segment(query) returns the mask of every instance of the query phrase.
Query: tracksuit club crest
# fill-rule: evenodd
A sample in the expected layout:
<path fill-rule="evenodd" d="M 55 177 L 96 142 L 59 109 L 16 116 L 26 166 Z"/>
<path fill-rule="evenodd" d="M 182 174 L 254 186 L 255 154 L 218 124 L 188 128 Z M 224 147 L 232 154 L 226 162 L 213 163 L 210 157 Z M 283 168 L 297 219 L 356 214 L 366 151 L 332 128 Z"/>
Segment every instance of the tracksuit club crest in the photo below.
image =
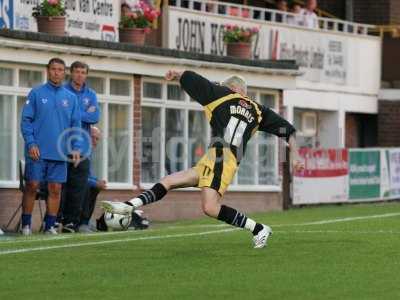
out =
<path fill-rule="evenodd" d="M 48 101 L 48 99 L 46 98 L 42 98 L 41 100 L 43 104 L 46 104 Z"/>
<path fill-rule="evenodd" d="M 68 107 L 68 100 L 62 100 L 62 104 L 64 107 Z"/>

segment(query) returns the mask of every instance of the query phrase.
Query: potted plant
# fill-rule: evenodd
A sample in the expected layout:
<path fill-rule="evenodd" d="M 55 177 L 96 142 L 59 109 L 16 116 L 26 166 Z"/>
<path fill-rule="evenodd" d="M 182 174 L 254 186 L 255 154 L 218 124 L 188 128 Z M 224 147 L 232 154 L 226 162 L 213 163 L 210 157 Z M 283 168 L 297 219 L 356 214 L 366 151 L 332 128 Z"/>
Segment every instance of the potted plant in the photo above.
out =
<path fill-rule="evenodd" d="M 133 43 L 139 45 L 143 45 L 145 41 L 145 35 L 150 32 L 153 22 L 157 19 L 160 14 L 160 12 L 155 9 L 151 6 L 143 1 L 139 1 L 139 3 L 135 5 L 133 11 L 121 16 L 121 19 L 119 25 L 119 41 L 124 42 Z"/>
<path fill-rule="evenodd" d="M 259 32 L 259 28 L 257 27 L 248 28 L 240 27 L 236 25 L 225 25 L 223 36 L 223 39 L 227 46 L 227 56 L 233 56 L 241 58 L 250 59 L 251 57 L 251 42 L 254 36 Z"/>
<path fill-rule="evenodd" d="M 36 18 L 38 26 L 38 31 L 54 35 L 65 36 L 65 17 L 66 13 L 64 5 L 61 0 L 45 0 L 33 8 L 32 16 Z"/>

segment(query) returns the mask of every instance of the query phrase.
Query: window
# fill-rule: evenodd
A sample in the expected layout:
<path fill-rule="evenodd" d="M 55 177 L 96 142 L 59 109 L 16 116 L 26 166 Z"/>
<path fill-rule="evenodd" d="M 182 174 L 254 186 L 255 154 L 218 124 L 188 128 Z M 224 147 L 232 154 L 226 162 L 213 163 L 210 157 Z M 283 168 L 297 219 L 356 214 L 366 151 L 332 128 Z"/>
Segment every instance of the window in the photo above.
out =
<path fill-rule="evenodd" d="M 91 158 L 92 166 L 91 173 L 100 179 L 109 181 L 109 186 L 118 188 L 132 185 L 132 156 L 132 112 L 132 89 L 133 83 L 130 77 L 107 75 L 94 75 L 89 78 L 88 85 L 98 91 L 98 98 L 100 103 L 101 115 L 100 123 L 96 125 L 102 130 L 103 137 L 99 142 Z M 0 149 L 0 186 L 15 187 L 19 178 L 18 161 L 24 158 L 24 142 L 20 130 L 21 114 L 28 93 L 32 87 L 41 84 L 45 81 L 45 67 L 21 67 L 10 64 L 0 65 L 0 134 L 1 138 Z"/>
<path fill-rule="evenodd" d="M 201 106 L 194 102 L 190 102 L 188 95 L 177 84 L 164 83 L 144 80 L 143 85 L 142 128 L 142 148 L 141 181 L 144 183 L 153 183 L 159 180 L 163 176 L 192 167 L 204 153 L 209 129 Z"/>
<path fill-rule="evenodd" d="M 26 70 L 22 69 L 20 70 L 19 71 L 19 85 L 20 87 L 31 88 L 40 84 L 44 81 L 43 75 L 43 71 L 30 70 Z"/>
<path fill-rule="evenodd" d="M 0 85 L 5 86 L 12 86 L 13 84 L 13 69 L 8 68 L 4 68 L 0 67 Z"/>
<path fill-rule="evenodd" d="M 105 92 L 105 78 L 93 76 L 88 76 L 87 78 L 87 82 L 88 86 L 94 90 L 97 94 L 104 94 Z"/>
<path fill-rule="evenodd" d="M 130 87 L 131 81 L 127 80 L 115 79 L 110 78 L 110 93 L 111 95 L 128 96 L 130 95 Z"/>
<path fill-rule="evenodd" d="M 142 146 L 141 173 L 143 182 L 155 182 L 159 181 L 160 177 L 161 170 L 160 166 L 161 158 L 160 154 L 161 154 L 159 145 L 161 144 L 161 109 L 154 107 L 142 107 Z M 153 120 L 150 123 L 149 120 Z"/>
<path fill-rule="evenodd" d="M 168 174 L 189 168 L 195 165 L 206 152 L 209 141 L 210 129 L 201 106 L 195 102 L 177 85 L 151 79 L 145 79 L 143 83 L 142 122 L 142 156 L 141 183 L 155 183 L 162 177 Z M 248 186 L 252 187 L 278 185 L 278 177 L 277 142 L 276 138 L 258 131 L 249 143 L 232 186 L 239 188 Z M 249 97 L 260 103 L 274 109 L 277 109 L 277 93 L 259 90 L 249 90 Z"/>
<path fill-rule="evenodd" d="M 20 68 L 14 65 L 8 64 L 0 65 L 0 137 L 1 141 L 0 146 L 0 185 L 8 187 L 16 186 L 19 178 L 19 172 L 17 171 L 18 161 L 24 158 L 23 140 L 20 131 L 20 117 L 23 105 L 26 100 L 27 91 L 32 87 L 43 83 L 44 79 L 44 69 L 31 67 L 27 68 Z"/>
<path fill-rule="evenodd" d="M 96 148 L 93 152 L 91 160 L 91 170 L 93 175 L 108 182 L 110 188 L 116 187 L 117 188 L 122 185 L 129 187 L 132 183 L 132 145 L 133 141 L 132 124 L 132 95 L 131 87 L 133 83 L 131 79 L 115 78 L 111 75 L 96 75 L 89 77 L 92 79 L 88 82 L 88 86 L 102 92 L 97 94 L 101 112 L 100 122 L 96 126 L 102 131 L 102 136 Z"/>
<path fill-rule="evenodd" d="M 143 97 L 155 99 L 161 99 L 162 95 L 162 85 L 158 83 L 150 82 L 144 82 L 143 85 Z"/>
<path fill-rule="evenodd" d="M 130 141 L 129 118 L 129 108 L 125 105 L 110 103 L 108 109 L 108 181 L 115 182 L 125 183 L 129 182 L 129 175 L 131 171 L 129 167 Z"/>
<path fill-rule="evenodd" d="M 10 158 L 10 154 L 12 153 L 12 128 L 13 106 L 13 96 L 9 95 L 0 95 L 0 141 L 1 139 L 0 148 L 0 180 L 13 180 L 11 172 L 13 162 Z"/>

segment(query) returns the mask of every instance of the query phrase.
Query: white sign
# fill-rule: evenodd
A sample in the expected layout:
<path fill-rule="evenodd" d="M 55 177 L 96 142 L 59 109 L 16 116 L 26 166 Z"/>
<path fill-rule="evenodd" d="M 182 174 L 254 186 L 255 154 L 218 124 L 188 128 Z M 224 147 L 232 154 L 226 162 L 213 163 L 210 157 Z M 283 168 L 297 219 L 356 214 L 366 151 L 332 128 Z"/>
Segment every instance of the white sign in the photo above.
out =
<path fill-rule="evenodd" d="M 64 0 L 67 15 L 66 22 L 66 32 L 68 36 L 75 36 L 94 39 L 110 41 L 118 41 L 118 25 L 120 17 L 120 5 L 119 1 L 107 0 Z M 18 30 L 33 31 L 37 31 L 37 24 L 35 19 L 32 15 L 32 8 L 42 1 L 36 0 L 18 0 L 14 2 L 14 24 L 13 28 Z"/>
<path fill-rule="evenodd" d="M 299 150 L 301 158 L 304 160 L 305 168 L 302 172 L 295 172 L 293 178 L 293 204 L 332 203 L 344 202 L 348 201 L 349 174 L 348 165 L 348 149 L 317 149 L 303 148 Z"/>
<path fill-rule="evenodd" d="M 356 59 L 360 56 L 360 52 L 365 51 L 369 53 L 371 40 L 379 45 L 379 40 L 367 37 L 358 38 L 354 35 L 333 33 L 328 32 L 295 27 L 282 26 L 256 20 L 236 19 L 197 12 L 192 12 L 173 7 L 168 7 L 168 26 L 164 27 L 164 32 L 168 37 L 165 46 L 172 49 L 218 55 L 226 55 L 225 46 L 223 40 L 223 30 L 225 25 L 235 24 L 241 27 L 259 27 L 260 31 L 253 42 L 253 52 L 254 58 L 265 59 L 295 59 L 299 65 L 305 72 L 304 79 L 308 81 L 326 83 L 337 85 L 359 85 L 360 70 Z M 376 57 L 371 56 L 371 65 L 380 64 L 379 52 Z"/>

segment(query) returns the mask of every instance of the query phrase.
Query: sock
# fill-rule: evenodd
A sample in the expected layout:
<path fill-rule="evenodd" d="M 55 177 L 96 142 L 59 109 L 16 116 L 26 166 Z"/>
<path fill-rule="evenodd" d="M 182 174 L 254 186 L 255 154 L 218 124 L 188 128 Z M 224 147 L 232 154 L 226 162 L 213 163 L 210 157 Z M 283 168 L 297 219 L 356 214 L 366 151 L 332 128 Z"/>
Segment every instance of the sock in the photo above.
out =
<path fill-rule="evenodd" d="M 238 212 L 236 209 L 223 205 L 222 206 L 217 218 L 222 221 L 226 222 L 226 223 L 237 227 L 244 228 L 248 218 L 242 213 Z"/>
<path fill-rule="evenodd" d="M 253 235 L 257 235 L 259 232 L 260 231 L 263 229 L 263 225 L 259 223 L 256 223 L 256 224 L 253 231 L 252 230 Z"/>
<path fill-rule="evenodd" d="M 22 227 L 27 226 L 27 225 L 31 227 L 31 223 L 32 215 L 30 214 L 22 214 L 22 218 L 21 216 L 22 222 Z"/>
<path fill-rule="evenodd" d="M 139 195 L 139 196 L 128 201 L 125 203 L 131 205 L 137 208 L 143 205 L 147 205 L 154 202 L 161 200 L 167 193 L 168 192 L 165 188 L 161 183 L 157 183 L 150 189 L 145 191 Z"/>
<path fill-rule="evenodd" d="M 46 215 L 45 218 L 45 231 L 49 230 L 50 228 L 54 226 L 55 222 L 57 217 L 55 216 L 50 215 Z"/>

